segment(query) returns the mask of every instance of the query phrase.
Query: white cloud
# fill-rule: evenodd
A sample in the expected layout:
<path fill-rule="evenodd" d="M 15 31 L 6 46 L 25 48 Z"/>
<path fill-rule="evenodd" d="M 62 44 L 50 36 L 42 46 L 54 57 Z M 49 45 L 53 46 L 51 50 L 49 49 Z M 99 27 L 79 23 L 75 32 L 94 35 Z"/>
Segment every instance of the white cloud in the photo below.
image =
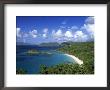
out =
<path fill-rule="evenodd" d="M 88 17 L 85 21 L 86 24 L 94 24 L 94 17 Z"/>
<path fill-rule="evenodd" d="M 64 35 L 64 36 L 69 38 L 73 37 L 72 33 L 70 31 L 66 31 Z"/>
<path fill-rule="evenodd" d="M 94 36 L 94 24 L 84 24 L 84 27 L 90 35 L 90 36 Z"/>
<path fill-rule="evenodd" d="M 45 28 L 43 31 L 42 37 L 45 38 L 47 38 L 48 30 L 48 28 Z"/>
<path fill-rule="evenodd" d="M 74 41 L 78 41 L 83 42 L 88 40 L 88 35 L 85 34 L 81 31 L 76 31 L 74 35 Z"/>
<path fill-rule="evenodd" d="M 26 40 L 31 38 L 31 39 L 35 38 L 39 36 L 41 38 L 47 38 L 47 37 L 51 38 L 52 36 L 52 40 L 53 40 L 57 41 L 56 40 L 60 42 L 67 41 L 77 41 L 75 42 L 79 41 L 83 41 L 81 42 L 86 41 L 88 41 L 90 39 L 94 39 L 94 32 L 95 28 L 94 21 L 94 17 L 88 17 L 85 21 L 84 25 L 81 27 L 82 28 L 72 25 L 74 26 L 68 26 L 68 27 L 64 25 L 64 24 L 66 24 L 65 20 L 64 22 L 62 22 L 63 25 L 59 26 L 60 27 L 59 29 L 55 31 L 56 30 L 52 30 L 51 35 L 51 37 L 50 37 L 49 33 L 50 35 L 48 28 L 45 28 L 41 31 L 43 32 L 38 34 L 37 30 L 33 30 L 28 32 L 23 32 L 22 33 L 21 28 L 16 28 L 17 33 L 17 37 L 19 37 L 18 39 L 24 38 L 22 39 L 25 43 Z"/>
<path fill-rule="evenodd" d="M 32 37 L 35 38 L 38 36 L 34 34 L 33 33 Z"/>
<path fill-rule="evenodd" d="M 46 28 L 42 31 L 45 33 L 48 33 L 48 28 Z"/>
<path fill-rule="evenodd" d="M 16 33 L 17 31 L 16 35 L 17 33 L 17 37 L 22 37 L 21 32 L 21 28 L 16 28 Z"/>
<path fill-rule="evenodd" d="M 29 34 L 34 38 L 36 38 L 38 33 L 37 34 L 37 30 L 32 30 L 34 31 L 30 31 Z"/>
<path fill-rule="evenodd" d="M 86 30 L 86 32 L 90 35 L 88 36 L 92 39 L 94 39 L 94 35 L 95 27 L 94 21 L 94 17 L 89 17 L 85 20 L 85 24 L 81 27 L 81 30 Z"/>
<path fill-rule="evenodd" d="M 75 37 L 80 36 L 84 35 L 83 34 L 83 32 L 81 31 L 76 31 L 75 33 Z"/>
<path fill-rule="evenodd" d="M 47 38 L 47 34 L 45 34 L 41 35 L 45 38 Z"/>
<path fill-rule="evenodd" d="M 51 34 L 53 39 L 58 41 L 61 42 L 63 41 L 64 35 L 64 34 L 61 29 L 60 29 L 56 31 L 54 30 L 53 29 Z"/>
<path fill-rule="evenodd" d="M 57 30 L 57 32 L 54 32 L 53 35 L 55 38 L 61 38 L 63 35 L 62 30 L 58 29 L 60 30 Z"/>
<path fill-rule="evenodd" d="M 62 30 L 58 30 L 56 33 L 56 36 L 61 37 L 62 35 Z"/>
<path fill-rule="evenodd" d="M 85 34 L 81 31 L 76 31 L 74 34 L 70 31 L 69 30 L 64 33 L 61 32 L 63 31 L 59 29 L 58 31 L 57 29 L 56 33 L 54 29 L 52 32 L 52 35 L 55 40 L 60 41 L 72 41 L 79 42 L 77 41 L 83 42 L 88 40 L 88 35 Z M 44 36 L 45 36 L 45 35 L 44 34 Z"/>
<path fill-rule="evenodd" d="M 62 41 L 66 40 L 67 41 L 72 40 L 73 36 L 71 31 L 69 31 L 69 30 L 64 33 L 63 33 L 61 29 L 57 30 L 56 33 L 54 29 L 52 32 L 52 35 L 54 39 L 58 41 Z"/>

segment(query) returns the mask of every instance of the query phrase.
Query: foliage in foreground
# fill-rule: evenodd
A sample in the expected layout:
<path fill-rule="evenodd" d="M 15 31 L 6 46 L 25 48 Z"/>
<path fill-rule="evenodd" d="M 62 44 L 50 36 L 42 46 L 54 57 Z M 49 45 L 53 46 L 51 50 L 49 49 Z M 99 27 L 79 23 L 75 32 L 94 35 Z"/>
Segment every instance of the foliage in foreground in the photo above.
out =
<path fill-rule="evenodd" d="M 21 69 L 17 69 L 16 72 L 16 74 L 26 74 L 28 72 L 26 70 L 19 68 Z"/>
<path fill-rule="evenodd" d="M 47 67 L 44 65 L 41 66 L 41 70 L 40 73 L 45 74 L 94 74 L 94 42 L 85 42 L 81 43 L 75 43 L 68 45 L 63 45 L 65 46 L 61 48 L 58 50 L 69 54 L 74 55 L 80 59 L 83 60 L 84 64 L 83 62 L 83 65 L 73 64 L 60 64 L 55 66 Z"/>
<path fill-rule="evenodd" d="M 94 70 L 93 72 L 94 67 L 92 66 L 89 67 L 83 64 L 84 65 L 72 64 L 58 64 L 60 65 L 56 65 L 52 67 L 46 67 L 45 65 L 41 65 L 41 69 L 40 73 L 45 74 L 94 74 Z M 88 67 L 88 68 L 87 69 L 87 67 Z"/>

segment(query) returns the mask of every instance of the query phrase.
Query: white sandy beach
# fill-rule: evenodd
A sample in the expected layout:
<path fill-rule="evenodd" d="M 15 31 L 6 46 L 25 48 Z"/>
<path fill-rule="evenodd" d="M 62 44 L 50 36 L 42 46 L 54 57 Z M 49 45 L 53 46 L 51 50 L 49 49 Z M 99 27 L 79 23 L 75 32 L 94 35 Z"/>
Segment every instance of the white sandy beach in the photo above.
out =
<path fill-rule="evenodd" d="M 66 55 L 74 59 L 76 63 L 80 64 L 79 65 L 83 64 L 83 61 L 73 55 L 65 54 Z"/>

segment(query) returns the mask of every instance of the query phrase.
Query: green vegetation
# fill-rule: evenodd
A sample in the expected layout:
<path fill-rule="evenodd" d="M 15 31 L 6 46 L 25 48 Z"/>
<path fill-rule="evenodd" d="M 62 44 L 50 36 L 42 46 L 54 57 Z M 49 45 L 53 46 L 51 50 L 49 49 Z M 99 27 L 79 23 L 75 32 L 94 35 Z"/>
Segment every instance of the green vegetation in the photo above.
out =
<path fill-rule="evenodd" d="M 22 69 L 17 69 L 16 72 L 16 74 L 26 74 L 28 72 L 26 70 Z"/>
<path fill-rule="evenodd" d="M 28 50 L 26 53 L 26 54 L 31 55 L 36 55 L 41 54 L 48 55 L 48 56 L 53 54 L 48 52 L 43 51 L 39 51 L 32 49 L 33 50 Z"/>
<path fill-rule="evenodd" d="M 55 66 L 49 67 L 44 66 L 46 65 L 41 65 L 41 69 L 40 73 L 45 74 L 93 74 L 94 72 L 90 70 L 88 70 L 88 69 L 85 65 L 81 65 L 81 66 L 77 64 L 60 64 Z"/>
<path fill-rule="evenodd" d="M 45 74 L 94 74 L 94 42 L 79 42 L 81 43 L 77 42 L 79 43 L 64 44 L 63 42 L 63 47 L 58 49 L 58 50 L 63 52 L 66 53 L 73 55 L 74 55 L 80 59 L 83 60 L 83 64 L 82 65 L 74 64 L 60 64 L 55 66 L 47 67 L 44 65 L 41 66 L 41 70 L 40 73 Z"/>
<path fill-rule="evenodd" d="M 49 52 L 44 52 L 46 51 L 43 52 L 42 50 L 39 54 L 43 55 L 48 56 L 48 57 L 53 55 L 53 54 Z"/>
<path fill-rule="evenodd" d="M 35 55 L 40 53 L 38 51 L 33 49 L 34 50 L 28 50 L 26 53 L 29 55 Z"/>

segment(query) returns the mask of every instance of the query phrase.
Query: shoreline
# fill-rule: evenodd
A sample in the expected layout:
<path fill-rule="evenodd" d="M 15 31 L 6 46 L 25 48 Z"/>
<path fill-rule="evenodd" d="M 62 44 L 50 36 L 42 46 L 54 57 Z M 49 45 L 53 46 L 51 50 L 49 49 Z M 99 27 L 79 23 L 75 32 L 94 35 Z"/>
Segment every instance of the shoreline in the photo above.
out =
<path fill-rule="evenodd" d="M 83 61 L 73 55 L 68 54 L 64 54 L 74 59 L 76 63 L 80 64 L 79 65 L 83 64 Z"/>

